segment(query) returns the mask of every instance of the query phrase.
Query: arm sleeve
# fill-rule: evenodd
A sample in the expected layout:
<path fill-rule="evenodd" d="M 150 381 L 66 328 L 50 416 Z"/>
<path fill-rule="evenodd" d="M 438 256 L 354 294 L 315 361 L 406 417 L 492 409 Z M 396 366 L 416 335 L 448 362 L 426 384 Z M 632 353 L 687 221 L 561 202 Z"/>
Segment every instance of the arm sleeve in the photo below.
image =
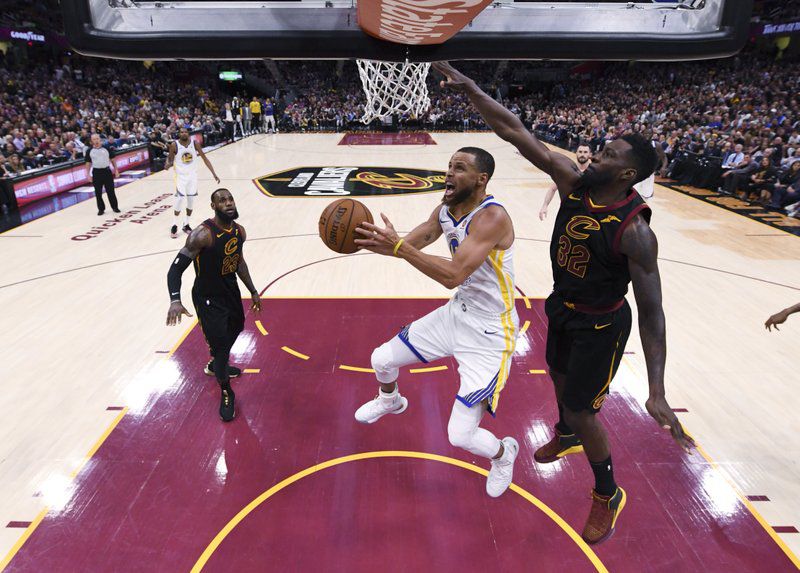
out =
<path fill-rule="evenodd" d="M 190 264 L 192 259 L 182 253 L 179 253 L 170 266 L 167 277 L 168 288 L 171 302 L 180 301 L 181 286 L 182 282 L 181 278 L 183 273 Z"/>

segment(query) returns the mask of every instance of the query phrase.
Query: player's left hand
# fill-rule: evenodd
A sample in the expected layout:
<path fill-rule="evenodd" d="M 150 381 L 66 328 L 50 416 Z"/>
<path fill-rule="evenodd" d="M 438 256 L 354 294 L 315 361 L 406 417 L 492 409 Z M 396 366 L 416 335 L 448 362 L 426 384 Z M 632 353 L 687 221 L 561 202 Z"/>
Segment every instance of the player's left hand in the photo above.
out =
<path fill-rule="evenodd" d="M 782 324 L 786 321 L 788 317 L 788 313 L 784 310 L 777 313 L 769 317 L 765 323 L 765 328 L 771 331 L 771 327 L 775 326 L 775 330 L 779 331 L 778 324 Z"/>
<path fill-rule="evenodd" d="M 696 445 L 692 437 L 685 433 L 682 426 L 664 397 L 662 396 L 651 396 L 646 402 L 646 408 L 649 414 L 660 424 L 663 429 L 669 430 L 672 436 L 685 452 L 690 453 Z"/>
<path fill-rule="evenodd" d="M 260 297 L 258 293 L 253 293 L 251 300 L 251 310 L 256 313 L 260 313 L 262 308 L 261 303 Z"/>
<path fill-rule="evenodd" d="M 440 86 L 450 88 L 461 90 L 465 89 L 472 81 L 471 79 L 454 68 L 446 60 L 432 63 L 432 66 L 436 71 L 445 76 L 445 80 L 440 81 Z"/>
<path fill-rule="evenodd" d="M 220 178 L 215 174 L 214 173 L 214 178 L 217 184 L 220 184 L 221 182 Z"/>
<path fill-rule="evenodd" d="M 381 212 L 381 217 L 386 227 L 381 228 L 371 223 L 363 222 L 354 230 L 363 237 L 355 240 L 356 245 L 378 254 L 393 256 L 393 248 L 400 239 L 393 225 L 385 215 Z"/>

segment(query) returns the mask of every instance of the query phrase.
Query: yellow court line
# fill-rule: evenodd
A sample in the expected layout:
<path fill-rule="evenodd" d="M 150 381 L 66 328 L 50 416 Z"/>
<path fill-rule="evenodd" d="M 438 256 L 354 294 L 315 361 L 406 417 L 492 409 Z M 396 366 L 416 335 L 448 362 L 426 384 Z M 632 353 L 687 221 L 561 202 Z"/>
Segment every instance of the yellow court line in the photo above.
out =
<path fill-rule="evenodd" d="M 546 374 L 546 370 L 536 369 L 532 369 L 534 370 L 529 370 L 529 373 L 532 374 Z"/>
<path fill-rule="evenodd" d="M 442 462 L 486 476 L 489 472 L 484 469 L 456 459 L 430 453 L 410 451 L 376 451 L 356 454 L 333 459 L 305 469 L 287 478 L 265 491 L 236 514 L 211 541 L 192 568 L 190 573 L 199 573 L 219 546 L 233 529 L 252 512 L 268 499 L 290 485 L 310 475 L 331 467 L 358 460 L 395 457 L 404 458 L 412 458 Z M 594 552 L 572 528 L 555 512 L 540 500 L 515 484 L 511 484 L 510 489 L 534 505 L 561 528 L 583 552 L 599 572 L 608 573 L 608 571 Z"/>
<path fill-rule="evenodd" d="M 0 563 L 0 571 L 3 571 L 26 541 L 41 522 L 49 511 L 49 507 L 45 507 L 36 517 L 26 529 Z"/>
<path fill-rule="evenodd" d="M 695 448 L 711 466 L 717 471 L 733 490 L 740 500 L 768 534 L 786 555 L 795 566 L 800 570 L 800 560 L 786 544 L 762 516 L 733 481 L 728 476 L 702 447 L 698 444 Z"/>
<path fill-rule="evenodd" d="M 304 360 L 308 360 L 310 357 L 306 355 L 294 350 L 289 347 L 285 346 L 281 347 L 281 349 L 286 352 L 294 356 Z"/>
<path fill-rule="evenodd" d="M 264 327 L 260 320 L 255 320 L 255 324 L 258 329 L 261 333 L 261 334 L 265 336 L 269 334 L 268 333 L 267 331 Z"/>
<path fill-rule="evenodd" d="M 530 321 L 528 320 L 526 320 L 523 325 L 519 332 L 520 335 L 522 335 L 526 332 L 530 325 Z"/>
<path fill-rule="evenodd" d="M 448 370 L 448 368 L 445 364 L 441 366 L 422 368 L 410 369 L 410 373 L 424 373 L 440 371 Z"/>
<path fill-rule="evenodd" d="M 197 318 L 193 319 L 191 324 L 175 344 L 170 351 L 165 357 L 167 359 L 173 355 L 188 336 L 193 329 L 198 323 Z"/>
<path fill-rule="evenodd" d="M 36 517 L 26 529 L 22 536 L 18 540 L 0 563 L 0 573 L 6 567 L 38 526 L 44 518 L 49 510 L 49 507 L 45 507 Z M 124 407 L 115 418 L 100 437 L 94 444 L 88 452 L 78 468 L 69 475 L 73 480 L 85 465 L 93 456 L 128 411 L 128 407 Z"/>
<path fill-rule="evenodd" d="M 344 365 L 339 365 L 338 368 L 342 370 L 358 372 L 370 373 L 374 373 L 375 371 L 374 369 Z"/>
<path fill-rule="evenodd" d="M 256 374 L 260 373 L 260 369 L 245 369 L 244 368 L 243 373 L 248 374 Z"/>

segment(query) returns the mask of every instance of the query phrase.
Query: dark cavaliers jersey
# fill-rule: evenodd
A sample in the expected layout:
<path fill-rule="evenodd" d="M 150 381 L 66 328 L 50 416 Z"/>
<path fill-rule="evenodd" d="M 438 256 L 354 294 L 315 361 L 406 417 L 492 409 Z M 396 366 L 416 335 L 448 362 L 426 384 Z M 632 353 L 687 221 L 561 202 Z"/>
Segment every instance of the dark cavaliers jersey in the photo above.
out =
<path fill-rule="evenodd" d="M 224 229 L 217 226 L 213 220 L 209 219 L 201 223 L 211 231 L 213 239 L 212 247 L 202 249 L 194 260 L 194 266 L 196 274 L 193 290 L 193 294 L 201 296 L 231 296 L 238 300 L 240 295 L 236 272 L 240 262 L 244 239 L 241 229 L 235 222 L 231 222 L 230 228 Z"/>
<path fill-rule="evenodd" d="M 556 219 L 550 249 L 554 282 L 554 291 L 565 301 L 595 307 L 611 306 L 621 300 L 627 293 L 630 276 L 626 257 L 618 252 L 622 233 L 638 213 L 649 223 L 651 210 L 635 190 L 630 190 L 626 198 L 614 204 L 606 206 L 593 205 L 585 188 L 579 188 L 563 198 Z"/>

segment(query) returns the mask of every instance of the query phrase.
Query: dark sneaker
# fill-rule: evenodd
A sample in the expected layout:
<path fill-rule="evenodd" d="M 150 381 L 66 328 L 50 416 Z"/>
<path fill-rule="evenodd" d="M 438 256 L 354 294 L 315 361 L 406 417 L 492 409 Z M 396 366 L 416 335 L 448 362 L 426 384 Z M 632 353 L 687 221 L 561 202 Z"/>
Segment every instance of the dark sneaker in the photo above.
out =
<path fill-rule="evenodd" d="M 121 212 L 118 208 L 114 208 L 112 209 L 114 213 L 119 213 Z"/>
<path fill-rule="evenodd" d="M 565 456 L 570 454 L 583 452 L 583 447 L 580 440 L 575 434 L 561 435 L 556 428 L 555 435 L 552 440 L 535 451 L 534 458 L 538 463 L 550 463 L 556 461 Z"/>
<path fill-rule="evenodd" d="M 177 225 L 173 225 L 171 228 L 170 234 L 171 238 L 177 238 L 178 234 L 178 232 Z"/>
<path fill-rule="evenodd" d="M 103 210 L 99 210 L 97 214 L 99 215 L 97 216 L 101 216 L 104 215 L 104 211 Z"/>
<path fill-rule="evenodd" d="M 220 408 L 219 412 L 221 417 L 224 422 L 228 422 L 234 419 L 235 415 L 235 395 L 232 389 L 230 387 L 221 390 L 221 395 Z"/>
<path fill-rule="evenodd" d="M 625 506 L 627 496 L 625 491 L 619 486 L 613 496 L 600 496 L 593 489 L 591 493 L 592 501 L 591 510 L 582 534 L 582 538 L 590 545 L 597 544 L 607 539 L 613 534 L 618 516 Z"/>
<path fill-rule="evenodd" d="M 190 234 L 192 230 L 190 226 L 187 224 L 185 225 L 184 225 L 182 229 L 184 233 L 189 234 Z"/>
<path fill-rule="evenodd" d="M 228 365 L 228 374 L 229 378 L 235 378 L 241 376 L 241 369 L 234 366 Z M 213 359 L 207 363 L 204 369 L 204 373 L 210 376 L 214 376 L 213 363 Z"/>

